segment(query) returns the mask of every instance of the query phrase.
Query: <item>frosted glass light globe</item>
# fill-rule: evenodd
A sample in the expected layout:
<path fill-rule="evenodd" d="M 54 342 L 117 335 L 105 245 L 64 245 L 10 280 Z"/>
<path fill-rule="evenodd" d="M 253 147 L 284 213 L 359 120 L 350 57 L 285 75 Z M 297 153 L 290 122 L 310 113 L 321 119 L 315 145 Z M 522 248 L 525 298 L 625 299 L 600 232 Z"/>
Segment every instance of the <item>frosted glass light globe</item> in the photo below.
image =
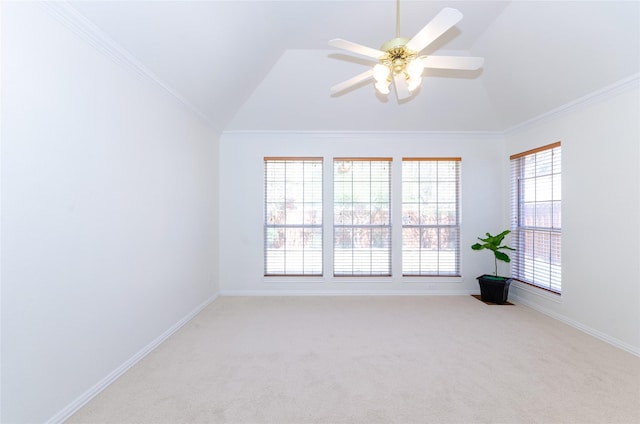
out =
<path fill-rule="evenodd" d="M 389 82 L 385 81 L 379 81 L 381 82 L 376 82 L 375 87 L 381 94 L 389 94 L 390 90 L 389 89 Z"/>
<path fill-rule="evenodd" d="M 377 82 L 381 82 L 386 81 L 390 73 L 390 71 L 388 67 L 382 64 L 376 64 L 373 69 L 373 74 L 374 78 Z"/>

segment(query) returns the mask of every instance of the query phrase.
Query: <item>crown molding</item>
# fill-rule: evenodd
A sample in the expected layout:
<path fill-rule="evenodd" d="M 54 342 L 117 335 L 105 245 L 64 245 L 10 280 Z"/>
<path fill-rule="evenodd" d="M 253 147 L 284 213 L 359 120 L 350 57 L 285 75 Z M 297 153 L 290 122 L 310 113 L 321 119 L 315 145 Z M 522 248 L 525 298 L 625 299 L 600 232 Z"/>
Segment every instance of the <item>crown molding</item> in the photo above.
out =
<path fill-rule="evenodd" d="M 413 137 L 421 137 L 462 138 L 467 138 L 471 137 L 478 138 L 490 138 L 501 137 L 504 135 L 503 131 L 431 131 L 427 130 L 421 131 L 357 131 L 351 130 L 347 131 L 327 130 L 226 130 L 221 134 L 226 135 L 254 135 L 271 136 L 294 135 L 315 137 L 325 139 L 351 137 L 366 137 L 370 140 L 373 137 L 379 137 L 399 136 L 408 138 Z"/>
<path fill-rule="evenodd" d="M 370 137 L 379 135 L 384 136 L 422 137 L 426 136 L 433 137 L 454 138 L 458 137 L 491 138 L 509 136 L 531 127 L 557 118 L 565 114 L 573 112 L 580 107 L 607 99 L 637 86 L 640 81 L 640 73 L 635 73 L 616 82 L 556 108 L 503 130 L 488 131 L 484 130 L 474 131 L 354 131 L 312 131 L 290 130 L 232 130 L 222 131 L 226 135 L 297 135 L 316 136 L 324 138 L 339 138 L 347 136 L 355 137 L 364 136 Z"/>
<path fill-rule="evenodd" d="M 132 72 L 137 76 L 150 82 L 171 96 L 217 131 L 221 132 L 219 126 L 208 118 L 203 112 L 187 100 L 133 56 L 133 55 L 117 43 L 92 22 L 66 1 L 43 1 L 39 3 L 48 13 L 69 30 L 74 33 L 106 57 L 118 65 Z"/>
<path fill-rule="evenodd" d="M 504 130 L 503 134 L 507 136 L 515 134 L 532 126 L 541 124 L 559 117 L 565 114 L 570 113 L 583 106 L 609 98 L 634 87 L 640 82 L 640 73 L 636 73 L 617 82 L 595 91 L 568 103 L 556 108 Z"/>

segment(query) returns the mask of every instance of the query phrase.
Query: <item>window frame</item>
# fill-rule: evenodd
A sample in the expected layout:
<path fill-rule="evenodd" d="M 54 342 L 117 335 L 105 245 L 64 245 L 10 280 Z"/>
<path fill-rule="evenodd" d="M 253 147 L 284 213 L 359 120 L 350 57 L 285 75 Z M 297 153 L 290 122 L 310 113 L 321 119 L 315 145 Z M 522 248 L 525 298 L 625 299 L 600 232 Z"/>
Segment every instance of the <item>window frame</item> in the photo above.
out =
<path fill-rule="evenodd" d="M 402 221 L 401 248 L 402 252 L 401 271 L 402 277 L 412 278 L 417 277 L 461 277 L 461 271 L 461 169 L 462 157 L 402 157 L 402 163 L 401 194 Z M 453 224 L 444 224 L 440 222 L 440 214 L 445 211 L 439 207 L 452 202 L 441 202 L 440 189 L 442 184 L 454 182 L 453 200 L 454 198 Z M 418 167 L 418 180 L 409 180 L 404 164 L 411 162 L 425 162 L 437 164 L 435 179 L 428 180 L 420 174 L 423 167 Z M 418 229 L 419 245 L 417 249 L 418 261 L 417 266 L 414 261 L 410 262 L 418 268 L 417 272 L 410 272 L 408 263 L 409 251 L 406 244 L 405 235 L 409 229 Z M 453 252 L 453 270 L 445 270 L 446 266 L 452 263 L 448 260 L 441 258 L 441 253 L 448 249 L 442 249 L 442 235 L 448 233 L 454 229 Z M 444 162 L 455 164 L 454 175 L 454 181 L 449 180 L 445 181 L 440 179 L 439 165 Z M 427 230 L 433 234 L 434 229 L 437 246 L 436 250 L 423 248 L 423 236 Z M 436 222 L 430 224 L 422 223 L 422 209 L 428 206 L 431 208 L 435 207 Z M 435 267 L 423 270 L 423 263 L 422 254 L 429 251 L 435 252 L 436 263 Z M 418 207 L 418 223 L 407 223 L 407 214 L 410 204 Z M 435 201 L 422 201 L 421 195 L 423 187 L 435 188 Z M 409 184 L 417 185 L 419 197 L 417 202 L 408 202 Z M 426 259 L 424 266 L 431 265 L 432 261 Z"/>
<path fill-rule="evenodd" d="M 275 277 L 322 277 L 324 273 L 324 157 L 263 157 L 264 179 L 263 202 L 263 276 L 268 278 Z M 270 163 L 284 163 L 284 173 L 282 182 L 284 183 L 284 205 L 283 209 L 285 223 L 270 223 L 270 204 L 275 204 L 280 202 L 270 202 L 271 198 L 269 190 L 269 184 L 278 182 L 269 179 L 268 167 Z M 280 231 L 284 231 L 283 267 L 281 272 L 270 271 L 269 252 L 274 250 L 268 246 L 270 230 L 278 230 L 280 235 Z M 288 208 L 286 195 L 288 181 L 292 184 L 301 184 L 302 200 L 292 201 L 293 206 L 302 205 L 303 210 L 302 217 L 302 222 L 289 223 L 286 214 Z M 290 252 L 293 256 L 294 249 L 289 249 L 287 238 L 288 232 L 298 230 L 303 234 L 302 249 L 296 249 L 302 256 L 302 264 L 299 272 L 287 271 L 287 256 Z M 303 171 L 302 180 L 292 181 L 287 180 L 286 172 L 288 163 L 302 163 Z M 314 261 L 313 264 L 319 264 L 319 272 L 312 266 L 310 272 L 305 272 L 305 253 L 312 250 L 319 251 L 320 256 L 318 261 Z M 320 212 L 319 222 L 304 223 L 305 218 L 304 209 L 307 204 L 315 205 Z M 315 249 L 306 249 L 304 237 L 310 230 L 320 236 L 320 247 Z M 319 167 L 319 180 L 306 180 L 304 168 L 309 162 Z M 310 201 L 304 201 L 307 190 L 306 184 L 319 184 L 319 187 L 312 187 L 312 197 L 319 194 L 319 202 L 314 199 Z"/>
<path fill-rule="evenodd" d="M 562 291 L 562 275 L 561 250 L 562 228 L 561 220 L 562 198 L 562 160 L 561 141 L 553 143 L 510 156 L 511 176 L 511 230 L 512 244 L 516 250 L 512 255 L 511 270 L 512 279 L 560 295 Z M 543 174 L 537 173 L 539 157 L 545 159 L 550 163 L 551 171 Z M 551 180 L 550 188 L 546 188 L 545 192 L 551 191 L 551 199 L 538 194 L 538 184 L 545 188 L 543 178 Z M 538 217 L 537 211 L 545 209 L 552 211 Z M 541 225 L 542 218 L 546 219 L 551 225 Z M 532 215 L 529 210 L 533 210 L 534 225 L 530 223 Z M 548 255 L 542 256 L 539 251 L 543 252 L 548 248 Z M 525 161 L 534 161 L 533 166 Z M 543 155 L 551 155 L 548 160 Z M 533 188 L 534 193 L 530 194 Z"/>
<path fill-rule="evenodd" d="M 332 216 L 333 224 L 333 241 L 332 246 L 333 268 L 333 277 L 339 278 L 352 277 L 393 277 L 393 266 L 392 251 L 393 247 L 392 220 L 392 175 L 393 157 L 333 157 L 333 164 L 332 180 L 333 188 Z M 336 177 L 338 162 L 351 163 L 352 169 L 355 163 L 369 162 L 369 178 L 365 181 L 354 180 L 353 174 L 350 180 L 341 180 Z M 338 201 L 337 197 L 341 195 L 337 189 L 338 184 L 348 182 L 352 184 L 351 193 L 353 197 L 353 186 L 358 184 L 362 187 L 369 184 L 369 202 L 346 201 Z M 365 234 L 370 230 L 369 241 L 369 260 L 368 271 L 362 270 L 365 268 L 356 269 L 357 265 L 365 265 L 365 263 L 355 256 L 365 257 L 367 252 L 366 248 L 359 249 L 354 246 L 354 237 L 357 229 L 362 230 L 361 234 Z M 386 223 L 353 223 L 353 215 L 357 209 L 355 205 L 368 205 L 369 209 L 369 221 L 378 219 L 386 213 Z M 374 233 L 378 235 L 379 240 L 386 245 L 386 251 L 377 252 L 376 258 L 386 258 L 386 271 L 374 271 Z M 386 183 L 386 202 L 374 202 L 371 198 L 374 183 Z M 386 181 L 373 180 L 371 173 L 372 164 L 382 162 L 387 166 Z M 351 205 L 351 224 L 346 224 L 339 216 L 339 210 L 345 211 L 346 205 Z M 341 232 L 348 235 L 351 247 L 338 249 L 338 237 Z M 374 216 L 372 210 L 374 204 L 386 204 L 386 210 L 381 211 L 380 215 Z M 347 271 L 345 256 L 347 251 L 351 251 L 351 258 L 350 271 Z M 350 236 L 346 231 L 351 230 Z"/>

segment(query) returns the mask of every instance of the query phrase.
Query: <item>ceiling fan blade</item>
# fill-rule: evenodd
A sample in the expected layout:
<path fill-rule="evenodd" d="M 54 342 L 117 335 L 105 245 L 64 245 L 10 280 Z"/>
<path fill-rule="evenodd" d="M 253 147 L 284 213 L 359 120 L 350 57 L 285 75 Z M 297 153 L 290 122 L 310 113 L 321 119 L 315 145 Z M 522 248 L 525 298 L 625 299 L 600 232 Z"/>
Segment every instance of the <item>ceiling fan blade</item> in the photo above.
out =
<path fill-rule="evenodd" d="M 349 79 L 341 83 L 334 85 L 330 90 L 331 94 L 333 95 L 342 91 L 350 87 L 373 77 L 373 69 L 370 69 Z"/>
<path fill-rule="evenodd" d="M 425 68 L 449 69 L 466 70 L 477 70 L 484 64 L 484 58 L 480 57 L 469 57 L 447 56 L 426 56 L 420 58 Z"/>
<path fill-rule="evenodd" d="M 408 88 L 408 82 L 403 76 L 399 75 L 394 75 L 394 80 L 393 78 L 396 94 L 397 100 L 403 100 L 411 97 L 411 93 Z"/>
<path fill-rule="evenodd" d="M 378 59 L 386 53 L 383 51 L 365 46 L 352 42 L 341 39 L 333 39 L 328 42 L 330 46 L 338 48 L 369 57 L 376 59 Z"/>
<path fill-rule="evenodd" d="M 419 52 L 421 51 L 461 20 L 463 16 L 461 12 L 456 9 L 450 8 L 445 8 L 437 15 L 405 45 L 406 48 L 414 52 Z"/>

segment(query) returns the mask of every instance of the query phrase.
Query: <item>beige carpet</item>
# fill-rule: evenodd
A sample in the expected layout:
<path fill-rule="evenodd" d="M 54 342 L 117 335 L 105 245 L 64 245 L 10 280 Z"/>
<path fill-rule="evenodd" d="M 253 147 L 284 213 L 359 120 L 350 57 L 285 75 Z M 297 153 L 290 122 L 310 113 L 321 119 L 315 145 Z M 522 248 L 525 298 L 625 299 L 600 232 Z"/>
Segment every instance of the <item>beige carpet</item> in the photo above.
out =
<path fill-rule="evenodd" d="M 484 423 L 640 423 L 640 359 L 557 321 L 522 306 L 489 306 L 469 296 L 425 297 L 221 297 L 77 413 L 67 423 Z"/>

